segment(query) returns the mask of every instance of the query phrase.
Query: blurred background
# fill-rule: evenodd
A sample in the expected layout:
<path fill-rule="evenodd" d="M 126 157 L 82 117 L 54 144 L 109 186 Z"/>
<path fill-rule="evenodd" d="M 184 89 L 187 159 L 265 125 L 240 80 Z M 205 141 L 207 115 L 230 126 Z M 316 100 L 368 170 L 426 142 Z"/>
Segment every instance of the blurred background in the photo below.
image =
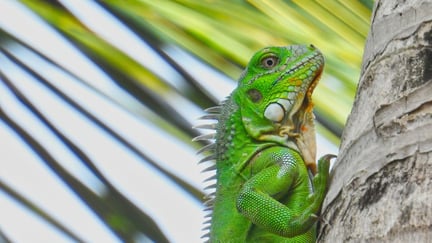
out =
<path fill-rule="evenodd" d="M 327 153 L 337 153 L 340 138 L 353 102 L 373 5 L 372 0 L 354 1 L 338 1 L 328 0 L 304 1 L 176 0 L 104 1 L 72 0 L 66 1 L 2 0 L 0 4 L 0 242 L 200 242 L 203 214 L 204 188 L 206 184 L 202 182 L 210 174 L 201 172 L 207 165 L 198 165 L 196 151 L 204 145 L 190 140 L 203 132 L 192 128 L 206 108 L 216 105 L 227 96 L 236 85 L 236 80 L 254 52 L 268 45 L 315 44 L 326 57 L 325 73 L 313 95 L 318 134 L 318 156 Z"/>

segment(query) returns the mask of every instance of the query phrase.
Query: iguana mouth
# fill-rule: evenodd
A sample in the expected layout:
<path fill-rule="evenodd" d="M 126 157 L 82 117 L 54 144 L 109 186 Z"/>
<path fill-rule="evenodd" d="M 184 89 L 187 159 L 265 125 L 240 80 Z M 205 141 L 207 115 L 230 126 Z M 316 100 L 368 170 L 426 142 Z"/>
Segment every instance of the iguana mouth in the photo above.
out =
<path fill-rule="evenodd" d="M 312 94 L 314 90 L 317 85 L 322 73 L 323 69 L 323 65 L 318 65 L 314 71 L 315 75 L 309 76 L 310 80 L 309 85 L 304 87 L 299 87 L 300 89 L 296 92 L 288 92 L 287 96 L 279 99 L 276 103 L 282 107 L 285 112 L 284 118 L 280 122 L 281 126 L 280 135 L 284 133 L 288 133 L 288 136 L 292 136 L 296 133 L 302 133 L 302 126 L 306 125 L 305 122 L 309 122 L 304 119 L 304 115 L 307 113 L 312 113 L 313 105 L 312 98 Z M 307 83 L 307 79 L 302 81 Z"/>
<path fill-rule="evenodd" d="M 305 129 L 303 126 L 307 126 L 309 121 L 305 118 L 305 114 L 312 114 L 313 106 L 312 98 L 312 94 L 314 90 L 317 85 L 322 73 L 323 68 L 321 65 L 320 69 L 318 69 L 314 78 L 307 90 L 305 94 L 302 102 L 298 109 L 292 114 L 293 124 L 297 125 L 295 131 L 299 133 L 300 133 Z"/>

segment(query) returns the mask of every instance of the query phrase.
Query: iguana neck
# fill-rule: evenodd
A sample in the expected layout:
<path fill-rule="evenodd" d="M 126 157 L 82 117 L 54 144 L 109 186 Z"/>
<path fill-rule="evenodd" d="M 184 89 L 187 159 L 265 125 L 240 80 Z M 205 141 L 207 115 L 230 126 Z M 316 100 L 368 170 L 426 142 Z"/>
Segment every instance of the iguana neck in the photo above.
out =
<path fill-rule="evenodd" d="M 249 136 L 244 127 L 241 120 L 241 111 L 235 101 L 233 96 L 231 94 L 223 104 L 220 116 L 218 122 L 216 136 L 216 143 L 217 165 L 233 164 L 238 163 L 238 157 L 239 153 L 236 153 L 236 151 L 246 145 L 254 144 L 251 137 Z"/>

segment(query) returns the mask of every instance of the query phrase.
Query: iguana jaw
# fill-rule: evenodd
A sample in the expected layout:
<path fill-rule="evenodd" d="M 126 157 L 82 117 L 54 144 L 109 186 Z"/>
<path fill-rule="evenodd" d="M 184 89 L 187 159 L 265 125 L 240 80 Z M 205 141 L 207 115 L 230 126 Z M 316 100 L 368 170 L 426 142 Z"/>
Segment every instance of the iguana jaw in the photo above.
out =
<path fill-rule="evenodd" d="M 287 113 L 283 122 L 280 128 L 280 135 L 283 135 L 285 133 L 290 136 L 297 136 L 297 134 L 301 134 L 308 126 L 313 125 L 313 121 L 306 119 L 307 114 L 312 114 L 313 107 L 312 96 L 313 91 L 317 84 L 320 78 L 322 71 L 322 66 L 316 73 L 316 75 L 310 84 L 305 93 L 297 93 L 296 99 L 290 110 L 285 107 L 283 108 L 287 109 Z"/>
<path fill-rule="evenodd" d="M 275 129 L 273 132 L 261 135 L 259 140 L 272 140 L 281 143 L 298 151 L 302 154 L 304 160 L 307 166 L 314 172 L 316 171 L 316 165 L 315 161 L 316 153 L 316 148 L 314 122 L 312 94 L 321 76 L 323 69 L 323 61 L 313 67 L 313 74 L 304 80 L 302 80 L 304 87 L 300 86 L 296 92 L 287 92 L 288 95 L 280 98 L 273 104 L 277 104 L 281 107 L 285 113 L 282 120 L 273 124 Z M 293 82 L 291 77 L 286 80 L 281 80 L 278 82 L 287 83 L 287 88 Z M 322 58 L 321 54 L 317 53 L 318 59 Z"/>
<path fill-rule="evenodd" d="M 309 125 L 307 120 L 303 119 L 305 113 L 312 113 L 313 104 L 311 96 L 320 78 L 323 68 L 323 58 L 320 52 L 318 50 L 298 62 L 301 63 L 281 73 L 274 85 L 272 89 L 278 90 L 276 95 L 272 97 L 279 97 L 269 102 L 264 112 L 264 116 L 269 120 L 274 121 L 274 129 L 269 133 L 277 134 L 282 137 L 287 134 L 290 137 L 296 136 L 296 134 L 301 133 L 303 125 Z"/>
<path fill-rule="evenodd" d="M 288 118 L 280 128 L 280 135 L 286 134 L 289 141 L 293 141 L 296 147 L 295 149 L 299 151 L 302 156 L 307 167 L 315 174 L 316 172 L 316 146 L 315 131 L 313 109 L 312 94 L 321 76 L 323 67 L 321 66 L 306 92 L 302 101 L 299 96 L 297 101 L 299 105 L 293 107 L 293 109 L 288 113 L 287 118 Z"/>

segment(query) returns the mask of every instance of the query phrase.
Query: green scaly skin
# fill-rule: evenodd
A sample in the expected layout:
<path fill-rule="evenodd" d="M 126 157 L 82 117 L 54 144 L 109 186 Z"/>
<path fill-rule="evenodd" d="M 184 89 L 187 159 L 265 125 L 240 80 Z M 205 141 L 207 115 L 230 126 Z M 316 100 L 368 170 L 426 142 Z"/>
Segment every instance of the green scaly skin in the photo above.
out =
<path fill-rule="evenodd" d="M 285 47 L 270 47 L 262 49 L 253 56 L 238 82 L 238 86 L 221 106 L 209 109 L 210 114 L 203 118 L 217 119 L 215 144 L 207 147 L 215 153 L 202 160 L 216 159 L 216 192 L 210 195 L 209 207 L 212 211 L 208 235 L 203 236 L 212 242 L 316 242 L 316 223 L 320 208 L 326 194 L 329 177 L 329 166 L 332 155 L 327 155 L 320 159 L 317 166 L 315 162 L 315 135 L 312 110 L 311 94 L 318 81 L 323 69 L 324 61 L 322 54 L 313 46 L 296 45 Z"/>

